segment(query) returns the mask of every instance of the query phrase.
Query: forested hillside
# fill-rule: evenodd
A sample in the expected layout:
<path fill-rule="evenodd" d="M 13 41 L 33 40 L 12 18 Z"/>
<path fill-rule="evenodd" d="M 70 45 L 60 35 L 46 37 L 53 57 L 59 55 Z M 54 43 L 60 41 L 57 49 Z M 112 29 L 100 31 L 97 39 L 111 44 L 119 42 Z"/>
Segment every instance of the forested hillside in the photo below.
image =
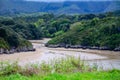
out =
<path fill-rule="evenodd" d="M 12 53 L 16 51 L 30 51 L 34 50 L 31 43 L 28 41 L 26 40 L 38 40 L 44 38 L 53 38 L 52 40 L 48 42 L 47 46 L 49 46 L 52 44 L 54 44 L 54 46 L 73 47 L 82 47 L 87 48 L 85 47 L 94 48 L 107 49 L 114 50 L 118 50 L 120 45 L 120 38 L 119 40 L 120 34 L 120 22 L 119 24 L 120 18 L 120 14 L 119 13 L 120 11 L 116 11 L 114 12 L 110 12 L 102 14 L 96 14 L 76 15 L 62 15 L 46 14 L 35 15 L 31 14 L 27 15 L 22 15 L 10 17 L 0 17 L 0 52 L 3 53 Z"/>
<path fill-rule="evenodd" d="M 91 2 L 87 1 L 74 1 L 58 2 L 49 2 L 51 3 L 43 2 L 34 2 L 22 0 L 0 0 L 0 15 L 9 15 L 7 16 L 15 15 L 23 13 L 38 13 L 36 12 L 45 13 L 53 13 L 58 15 L 63 14 L 86 14 L 95 13 L 93 14 L 106 12 L 118 10 L 120 9 L 120 1 L 89 1 Z"/>
<path fill-rule="evenodd" d="M 38 34 L 34 35 L 34 37 L 37 36 L 36 38 L 32 38 L 29 36 L 27 34 L 29 32 L 25 33 L 24 32 L 22 29 L 23 34 L 22 34 L 24 38 L 28 39 L 39 39 L 42 37 L 46 37 L 51 38 L 62 34 L 70 29 L 70 24 L 71 24 L 78 21 L 91 19 L 95 17 L 96 16 L 100 17 L 101 18 L 105 17 L 107 15 L 96 15 L 92 14 L 82 15 L 63 15 L 57 16 L 53 14 L 45 14 L 36 16 L 32 15 L 28 15 L 16 17 L 13 17 L 13 21 L 14 19 L 15 21 L 23 24 L 20 25 L 24 25 L 23 23 L 31 24 L 33 24 L 31 25 L 35 27 L 31 28 L 32 29 L 37 28 L 38 32 Z M 15 26 L 14 30 L 18 32 L 21 31 L 20 28 L 22 27 L 17 27 Z M 31 29 L 28 29 L 24 28 L 24 29 L 29 30 Z M 26 34 L 26 38 L 24 35 Z M 30 37 L 28 38 L 27 37 L 27 36 Z M 19 29 L 15 29 L 18 28 L 19 28 Z M 35 33 L 37 33 L 36 31 Z"/>
<path fill-rule="evenodd" d="M 34 50 L 32 44 L 28 41 L 25 39 L 40 39 L 39 32 L 35 26 L 31 24 L 25 23 L 20 21 L 16 21 L 11 18 L 0 18 L 0 53 L 11 53 L 25 51 L 32 51 Z"/>
<path fill-rule="evenodd" d="M 107 17 L 105 17 L 101 19 L 97 17 L 94 18 L 90 20 L 85 20 L 76 22 L 72 24 L 71 23 L 70 30 L 65 33 L 62 35 L 58 36 L 54 38 L 46 44 L 46 46 L 53 47 L 58 47 L 75 48 L 85 48 L 94 49 L 111 50 L 120 50 L 120 16 L 105 16 Z M 117 14 L 119 15 L 119 13 Z"/>

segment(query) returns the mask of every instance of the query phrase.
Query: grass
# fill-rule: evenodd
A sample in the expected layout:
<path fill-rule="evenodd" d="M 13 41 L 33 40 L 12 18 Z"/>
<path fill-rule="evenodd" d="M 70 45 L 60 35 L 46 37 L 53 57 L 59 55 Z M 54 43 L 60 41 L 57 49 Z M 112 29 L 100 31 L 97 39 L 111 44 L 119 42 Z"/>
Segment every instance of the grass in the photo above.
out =
<path fill-rule="evenodd" d="M 110 71 L 106 71 L 108 72 L 102 71 L 103 72 L 98 72 L 94 71 L 96 72 L 92 72 L 78 73 L 80 72 L 67 74 L 63 73 L 65 74 L 60 73 L 56 73 L 44 75 L 41 75 L 37 74 L 39 75 L 28 76 L 24 76 L 20 74 L 15 74 L 7 76 L 2 76 L 1 75 L 0 80 L 120 80 L 120 71 L 118 70 L 114 70 Z"/>
<path fill-rule="evenodd" d="M 17 62 L 12 63 L 6 62 L 3 63 L 2 61 L 0 64 L 0 80 L 119 80 L 120 78 L 120 70 L 103 71 L 97 71 L 97 68 L 94 66 L 95 67 L 91 68 L 90 67 L 85 65 L 85 62 L 80 60 L 81 59 L 76 59 L 72 57 L 71 58 L 63 59 L 59 59 L 49 62 L 51 63 L 47 63 L 43 62 L 41 65 L 37 64 L 28 65 L 24 67 L 20 67 Z"/>

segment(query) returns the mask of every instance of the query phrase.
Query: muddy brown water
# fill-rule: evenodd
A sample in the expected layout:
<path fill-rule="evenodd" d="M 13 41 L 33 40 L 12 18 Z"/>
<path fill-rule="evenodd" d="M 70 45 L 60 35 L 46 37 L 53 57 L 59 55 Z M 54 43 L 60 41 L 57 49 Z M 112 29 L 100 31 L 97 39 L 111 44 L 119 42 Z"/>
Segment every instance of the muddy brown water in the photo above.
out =
<path fill-rule="evenodd" d="M 96 66 L 95 65 L 100 69 L 108 70 L 111 69 L 120 69 L 120 52 L 108 51 L 93 50 L 85 49 L 87 50 L 79 49 L 73 49 L 57 48 L 48 48 L 43 45 L 49 40 L 51 39 L 44 39 L 42 40 L 30 40 L 34 46 L 34 48 L 37 50 L 34 52 L 25 52 L 10 54 L 9 55 L 5 54 L 0 55 L 0 60 L 1 62 L 5 61 L 14 62 L 14 61 L 18 61 L 18 63 L 22 66 L 23 66 L 27 64 L 34 64 L 32 63 L 41 64 L 43 62 L 47 62 L 45 63 L 58 59 L 63 58 L 67 58 L 69 56 L 77 58 L 81 57 L 80 58 L 80 59 L 85 61 L 88 65 L 92 66 Z"/>

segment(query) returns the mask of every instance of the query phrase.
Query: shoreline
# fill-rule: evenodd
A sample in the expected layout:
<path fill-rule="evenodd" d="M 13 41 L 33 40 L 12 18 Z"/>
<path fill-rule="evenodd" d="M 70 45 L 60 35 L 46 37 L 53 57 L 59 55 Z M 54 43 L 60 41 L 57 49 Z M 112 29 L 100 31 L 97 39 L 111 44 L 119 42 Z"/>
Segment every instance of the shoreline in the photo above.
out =
<path fill-rule="evenodd" d="M 80 49 L 70 48 L 47 48 L 50 50 L 65 51 L 69 51 L 80 52 L 86 53 L 95 54 L 103 56 L 106 56 L 111 59 L 120 59 L 120 52 L 119 51 L 115 51 L 103 50 L 98 50 L 86 49 L 82 49 L 78 48 Z"/>
<path fill-rule="evenodd" d="M 66 58 L 67 56 L 71 56 L 76 57 L 76 58 L 80 56 L 80 59 L 85 61 L 89 63 L 91 65 L 95 63 L 99 66 L 104 65 L 105 69 L 109 69 L 110 68 L 111 70 L 111 64 L 115 65 L 114 66 L 114 68 L 120 69 L 120 64 L 119 66 L 120 62 L 119 63 L 120 59 L 120 52 L 113 51 L 99 50 L 82 49 L 78 49 L 64 48 L 51 48 L 45 47 L 45 45 L 44 44 L 48 41 L 44 40 L 40 40 L 36 41 L 41 43 L 31 43 L 35 46 L 32 47 L 36 49 L 36 51 L 32 52 L 23 52 L 17 53 L 17 52 L 13 54 L 1 54 L 0 57 L 0 61 L 2 62 L 6 61 L 13 62 L 17 61 L 18 62 L 20 66 L 24 66 L 28 64 L 39 64 L 43 62 L 43 61 L 48 62 L 51 60 L 59 58 Z"/>
<path fill-rule="evenodd" d="M 53 45 L 45 44 L 46 47 L 51 48 L 59 48 L 72 49 L 80 49 L 87 50 L 85 49 L 94 50 L 108 51 L 120 52 L 120 47 L 113 49 L 113 50 L 109 48 L 104 46 L 105 47 L 96 47 L 88 46 L 74 45 L 58 45 L 60 44 L 56 45 Z"/>
<path fill-rule="evenodd" d="M 40 56 L 41 58 L 42 52 L 41 48 L 40 50 L 38 49 L 36 49 L 36 51 L 23 52 L 17 53 L 19 52 L 16 52 L 12 54 L 0 54 L 0 62 L 16 62 L 16 61 L 20 64 L 25 65 L 23 64 L 27 64 L 34 60 L 39 58 Z"/>

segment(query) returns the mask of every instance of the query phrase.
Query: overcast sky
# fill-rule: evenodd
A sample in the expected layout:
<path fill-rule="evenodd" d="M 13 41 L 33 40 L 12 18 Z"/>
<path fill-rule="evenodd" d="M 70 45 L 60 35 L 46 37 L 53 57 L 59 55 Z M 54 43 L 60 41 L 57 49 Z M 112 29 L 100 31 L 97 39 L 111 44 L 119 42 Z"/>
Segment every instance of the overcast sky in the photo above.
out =
<path fill-rule="evenodd" d="M 25 0 L 28 1 L 39 1 L 50 2 L 54 2 L 67 1 L 115 1 L 113 0 Z"/>

